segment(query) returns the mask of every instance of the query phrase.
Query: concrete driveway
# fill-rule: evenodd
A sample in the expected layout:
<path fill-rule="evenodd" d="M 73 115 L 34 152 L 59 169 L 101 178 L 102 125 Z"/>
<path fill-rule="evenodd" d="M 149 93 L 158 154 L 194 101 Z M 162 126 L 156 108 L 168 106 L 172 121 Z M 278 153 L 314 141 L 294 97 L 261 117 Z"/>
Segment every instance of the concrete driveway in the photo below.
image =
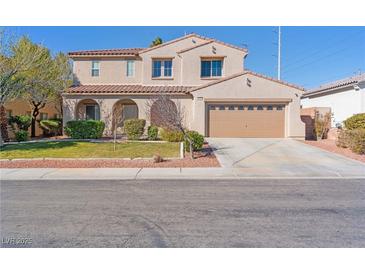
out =
<path fill-rule="evenodd" d="M 338 177 L 365 176 L 365 164 L 339 155 L 322 150 L 295 140 L 287 139 L 272 139 L 250 138 L 208 138 L 208 140 L 222 166 L 226 168 L 234 168 L 247 175 L 264 177 L 267 176 L 311 176 L 309 177 L 317 176 L 321 177 L 326 176 L 330 177 L 334 176 Z"/>

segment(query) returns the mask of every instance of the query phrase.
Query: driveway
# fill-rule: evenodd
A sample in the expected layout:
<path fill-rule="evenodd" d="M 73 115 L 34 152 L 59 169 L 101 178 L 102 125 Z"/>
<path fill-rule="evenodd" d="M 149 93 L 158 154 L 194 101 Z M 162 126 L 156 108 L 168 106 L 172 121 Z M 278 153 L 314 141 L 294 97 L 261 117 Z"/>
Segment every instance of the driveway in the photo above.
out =
<path fill-rule="evenodd" d="M 247 175 L 256 176 L 300 176 L 304 177 L 308 176 L 312 177 L 315 176 L 342 177 L 355 176 L 365 177 L 365 164 L 333 153 L 328 152 L 292 139 L 272 139 L 250 138 L 208 138 L 208 140 L 222 166 L 226 168 L 233 168 Z"/>

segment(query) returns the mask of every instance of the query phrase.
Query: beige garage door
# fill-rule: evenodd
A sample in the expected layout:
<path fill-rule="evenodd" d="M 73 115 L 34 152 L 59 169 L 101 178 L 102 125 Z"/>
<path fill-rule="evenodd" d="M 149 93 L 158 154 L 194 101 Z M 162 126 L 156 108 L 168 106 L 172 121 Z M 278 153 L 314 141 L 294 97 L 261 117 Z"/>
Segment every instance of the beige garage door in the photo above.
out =
<path fill-rule="evenodd" d="M 209 120 L 208 127 L 208 133 L 210 137 L 236 137 L 259 138 L 279 138 L 284 137 L 285 123 L 285 105 L 261 105 L 257 104 L 253 105 L 225 104 L 208 104 L 208 111 Z"/>

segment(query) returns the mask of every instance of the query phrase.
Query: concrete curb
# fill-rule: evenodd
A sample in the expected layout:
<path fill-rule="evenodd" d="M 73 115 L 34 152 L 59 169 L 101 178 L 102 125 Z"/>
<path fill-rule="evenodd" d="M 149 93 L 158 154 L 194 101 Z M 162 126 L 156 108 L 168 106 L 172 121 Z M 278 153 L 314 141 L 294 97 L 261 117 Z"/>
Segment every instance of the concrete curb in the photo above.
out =
<path fill-rule="evenodd" d="M 274 173 L 270 176 L 264 175 L 260 175 L 256 172 L 248 172 L 243 170 L 231 168 L 101 168 L 97 169 L 89 168 L 24 168 L 22 169 L 0 169 L 1 180 L 119 180 L 133 180 L 156 179 L 162 180 L 177 179 L 203 180 L 222 179 L 285 179 L 364 179 L 365 183 L 365 174 L 335 174 L 331 173 L 315 174 L 286 174 Z"/>

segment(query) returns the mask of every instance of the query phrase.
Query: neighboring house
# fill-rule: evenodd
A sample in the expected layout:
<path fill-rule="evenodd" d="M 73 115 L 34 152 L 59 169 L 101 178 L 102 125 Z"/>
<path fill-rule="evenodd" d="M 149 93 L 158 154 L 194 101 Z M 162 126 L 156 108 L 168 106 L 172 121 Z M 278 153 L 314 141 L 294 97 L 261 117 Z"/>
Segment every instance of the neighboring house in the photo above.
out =
<path fill-rule="evenodd" d="M 16 99 L 14 100 L 9 102 L 5 104 L 5 109 L 8 117 L 10 116 L 23 115 L 27 115 L 31 116 L 31 108 L 28 102 L 22 99 Z M 41 109 L 40 113 L 37 118 L 39 120 L 43 120 L 55 118 L 61 118 L 60 112 L 61 111 L 56 108 L 54 104 L 50 103 L 49 103 L 42 109 Z M 36 123 L 36 136 L 40 136 L 43 132 L 41 128 L 39 127 L 39 123 Z M 14 136 L 13 132 L 9 132 L 10 134 L 9 138 L 13 138 Z M 29 130 L 29 135 L 30 133 L 30 128 Z"/>
<path fill-rule="evenodd" d="M 334 127 L 353 115 L 360 113 L 365 113 L 365 73 L 357 75 L 323 85 L 317 88 L 308 91 L 303 94 L 301 102 L 303 108 L 318 107 L 330 107 L 333 115 L 332 126 Z"/>
<path fill-rule="evenodd" d="M 228 44 L 217 40 L 200 36 L 196 34 L 190 34 L 151 48 L 144 48 L 80 51 L 68 53 L 73 62 L 73 67 L 76 80 L 74 85 L 63 94 L 63 111 L 64 123 L 76 119 L 102 119 L 106 124 L 105 135 L 110 135 L 113 127 L 112 118 L 113 108 L 124 105 L 125 117 L 146 119 L 147 125 L 155 122 L 148 117 L 146 108 L 148 100 L 162 93 L 169 94 L 172 102 L 178 103 L 185 109 L 185 126 L 206 136 L 217 137 L 275 137 L 304 138 L 304 124 L 300 119 L 300 98 L 303 92 L 302 88 L 255 73 L 244 69 L 244 60 L 248 53 L 247 49 Z"/>

